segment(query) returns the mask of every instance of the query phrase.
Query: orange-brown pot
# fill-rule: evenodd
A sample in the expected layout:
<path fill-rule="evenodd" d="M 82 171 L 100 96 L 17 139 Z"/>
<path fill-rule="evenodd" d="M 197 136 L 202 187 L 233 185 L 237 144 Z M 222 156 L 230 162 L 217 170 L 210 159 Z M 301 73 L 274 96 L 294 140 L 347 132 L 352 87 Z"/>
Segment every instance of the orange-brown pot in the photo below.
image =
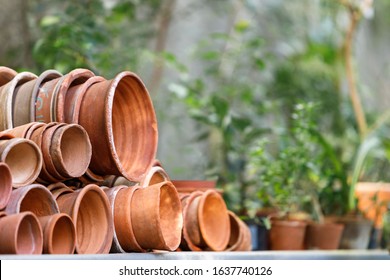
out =
<path fill-rule="evenodd" d="M 304 250 L 304 242 L 306 230 L 307 223 L 302 221 L 286 220 L 272 220 L 271 228 L 269 233 L 270 243 L 270 250 Z"/>
<path fill-rule="evenodd" d="M 10 198 L 12 190 L 12 177 L 11 172 L 7 164 L 2 162 L 0 162 L 0 210 L 5 208 Z"/>
<path fill-rule="evenodd" d="M 341 237 L 344 229 L 344 225 L 335 223 L 309 223 L 306 229 L 305 245 L 306 249 L 334 250 L 338 249 L 340 244 Z"/>
<path fill-rule="evenodd" d="M 81 189 L 75 191 L 71 193 L 67 193 L 60 195 L 57 200 L 61 213 L 66 213 L 72 218 L 76 231 L 76 246 L 75 251 L 79 254 L 101 254 L 108 253 L 111 246 L 113 235 L 113 227 L 112 216 L 108 199 L 104 191 L 94 184 L 90 184 Z"/>
<path fill-rule="evenodd" d="M 0 214 L 0 254 L 41 254 L 43 246 L 43 236 L 41 227 L 37 217 L 33 213 L 26 211 L 21 213 L 9 215 Z"/>
<path fill-rule="evenodd" d="M 93 172 L 99 175 L 117 175 L 126 177 L 129 181 L 140 181 L 147 171 L 152 165 L 154 161 L 157 149 L 158 138 L 157 121 L 151 99 L 145 86 L 140 78 L 132 72 L 125 71 L 118 74 L 114 79 L 93 84 L 86 91 L 81 105 L 79 117 L 79 124 L 85 128 L 90 138 L 92 146 L 92 156 L 90 168 Z"/>
<path fill-rule="evenodd" d="M 177 249 L 180 244 L 181 238 L 181 233 L 183 225 L 183 220 L 180 200 L 177 192 L 174 186 L 169 182 L 165 182 L 153 185 L 146 188 L 139 188 L 133 195 L 131 203 L 131 220 L 135 237 L 140 246 L 145 249 L 152 249 L 173 251 Z"/>

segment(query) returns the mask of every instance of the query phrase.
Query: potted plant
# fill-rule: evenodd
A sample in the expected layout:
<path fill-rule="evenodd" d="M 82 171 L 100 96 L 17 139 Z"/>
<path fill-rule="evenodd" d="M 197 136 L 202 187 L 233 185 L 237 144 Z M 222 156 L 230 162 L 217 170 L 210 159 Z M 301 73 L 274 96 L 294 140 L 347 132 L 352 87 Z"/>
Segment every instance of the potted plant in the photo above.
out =
<path fill-rule="evenodd" d="M 280 147 L 274 155 L 269 153 L 270 148 L 263 142 L 258 144 L 251 153 L 249 175 L 252 179 L 253 184 L 257 185 L 257 199 L 262 201 L 264 205 L 273 207 L 278 210 L 278 214 L 271 217 L 270 241 L 270 248 L 286 250 L 307 248 L 332 249 L 337 249 L 343 227 L 332 223 L 326 223 L 324 217 L 320 203 L 320 193 L 326 183 L 321 172 L 323 172 L 324 153 L 319 147 L 316 128 L 311 115 L 316 106 L 311 103 L 300 103 L 295 106 L 291 122 L 291 130 L 280 138 Z M 286 237 L 286 241 L 280 241 L 279 237 Z"/>

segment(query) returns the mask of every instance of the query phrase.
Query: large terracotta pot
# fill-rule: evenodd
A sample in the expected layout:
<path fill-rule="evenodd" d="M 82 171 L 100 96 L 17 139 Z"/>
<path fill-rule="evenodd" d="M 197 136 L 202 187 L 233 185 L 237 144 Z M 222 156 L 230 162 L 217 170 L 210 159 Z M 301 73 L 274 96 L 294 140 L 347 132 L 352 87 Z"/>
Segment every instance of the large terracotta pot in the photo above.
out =
<path fill-rule="evenodd" d="M 15 90 L 15 95 L 13 105 L 13 117 L 14 127 L 29 123 L 31 122 L 35 122 L 36 118 L 36 102 L 38 109 L 41 109 L 41 97 L 37 98 L 39 93 L 41 89 L 42 84 L 48 81 L 62 76 L 60 73 L 54 70 L 48 70 L 44 72 L 36 79 L 31 80 L 19 86 Z M 40 115 L 38 111 L 37 115 L 39 120 Z M 41 92 L 41 96 L 45 94 L 46 93 Z"/>
<path fill-rule="evenodd" d="M 214 190 L 207 190 L 200 196 L 195 197 L 188 207 L 185 223 L 189 237 L 194 244 L 199 247 L 216 251 L 221 251 L 225 249 L 228 244 L 230 236 L 230 222 L 227 207 L 221 195 Z"/>
<path fill-rule="evenodd" d="M 152 249 L 174 251 L 179 247 L 181 239 L 181 233 L 183 225 L 183 220 L 180 200 L 177 192 L 173 185 L 169 182 L 164 182 L 158 184 L 152 185 L 146 188 L 139 188 L 133 195 L 131 203 L 131 217 L 134 234 L 139 245 L 144 249 Z"/>
<path fill-rule="evenodd" d="M 51 215 L 40 217 L 39 221 L 41 225 L 43 233 L 43 253 L 48 254 L 73 254 L 75 247 L 76 243 L 76 239 L 75 228 L 72 220 L 67 214 L 63 213 L 59 213 Z"/>
<path fill-rule="evenodd" d="M 36 120 L 41 121 L 46 123 L 51 122 L 64 122 L 64 111 L 65 97 L 66 93 L 71 87 L 85 82 L 94 75 L 90 70 L 79 68 L 81 69 L 75 69 L 63 76 L 43 83 L 42 88 L 38 95 L 38 99 L 42 102 L 37 106 L 37 111 Z M 40 111 L 38 108 L 39 105 Z"/>
<path fill-rule="evenodd" d="M 9 201 L 11 195 L 12 189 L 12 177 L 11 172 L 7 164 L 2 162 L 0 162 L 0 210 L 5 208 Z"/>
<path fill-rule="evenodd" d="M 19 138 L 15 138 L 7 140 L 0 140 L 0 161 L 6 163 L 11 171 L 13 187 L 17 188 L 23 186 L 30 184 L 34 182 L 38 176 L 41 170 L 43 161 L 41 152 L 37 145 L 33 142 L 27 139 Z"/>
<path fill-rule="evenodd" d="M 21 213 L 9 215 L 4 215 L 0 213 L 0 254 L 41 254 L 43 246 L 43 238 L 42 231 L 38 219 L 33 213 L 27 211 Z"/>
<path fill-rule="evenodd" d="M 34 184 L 22 187 L 13 190 L 8 204 L 5 209 L 8 214 L 12 214 L 27 211 L 33 212 L 37 217 L 47 216 L 59 213 L 59 209 L 57 203 L 53 198 L 49 190 L 45 186 L 38 184 Z"/>
<path fill-rule="evenodd" d="M 271 224 L 271 228 L 269 233 L 270 243 L 270 250 L 304 250 L 304 242 L 306 230 L 307 223 L 302 221 L 286 220 L 272 220 Z"/>
<path fill-rule="evenodd" d="M 108 199 L 104 191 L 94 184 L 90 184 L 81 189 L 75 191 L 71 193 L 67 193 L 60 195 L 57 199 L 58 204 L 61 212 L 66 213 L 71 216 L 76 230 L 76 244 L 75 251 L 79 254 L 104 254 L 109 252 L 111 246 L 113 235 L 113 227 L 112 216 Z"/>
<path fill-rule="evenodd" d="M 330 223 L 309 223 L 306 229 L 305 245 L 306 249 L 334 250 L 337 250 L 339 247 L 341 238 L 344 228 L 344 224 Z"/>
<path fill-rule="evenodd" d="M 145 86 L 139 77 L 133 73 L 125 71 L 120 73 L 112 80 L 95 83 L 88 88 L 84 95 L 83 101 L 81 105 L 79 117 L 79 124 L 85 128 L 90 138 L 92 146 L 92 156 L 90 168 L 93 172 L 99 175 L 117 175 L 126 177 L 129 181 L 140 181 L 147 171 L 152 165 L 156 154 L 158 139 L 157 122 L 152 102 Z"/>
<path fill-rule="evenodd" d="M 17 74 L 18 73 L 14 70 L 8 67 L 2 66 L 0 66 L 0 87 L 6 84 L 12 80 Z"/>
<path fill-rule="evenodd" d="M 13 128 L 13 101 L 15 90 L 16 88 L 26 82 L 38 78 L 35 74 L 28 72 L 21 72 L 16 75 L 11 81 L 1 87 L 0 88 L 0 131 L 8 129 Z"/>
<path fill-rule="evenodd" d="M 138 244 L 134 234 L 131 216 L 131 206 L 133 195 L 139 187 L 128 187 L 123 185 L 121 186 L 117 186 L 110 188 L 105 188 L 104 190 L 108 197 L 110 202 L 113 217 L 114 229 L 114 234 L 113 241 L 110 252 L 116 253 L 133 252 L 142 252 L 146 251 Z"/>
<path fill-rule="evenodd" d="M 64 121 L 67 123 L 79 123 L 79 116 L 81 104 L 82 104 L 84 95 L 88 88 L 93 84 L 105 81 L 105 78 L 98 76 L 91 77 L 85 82 L 81 84 L 73 86 L 74 87 L 69 88 L 65 96 L 64 111 Z"/>

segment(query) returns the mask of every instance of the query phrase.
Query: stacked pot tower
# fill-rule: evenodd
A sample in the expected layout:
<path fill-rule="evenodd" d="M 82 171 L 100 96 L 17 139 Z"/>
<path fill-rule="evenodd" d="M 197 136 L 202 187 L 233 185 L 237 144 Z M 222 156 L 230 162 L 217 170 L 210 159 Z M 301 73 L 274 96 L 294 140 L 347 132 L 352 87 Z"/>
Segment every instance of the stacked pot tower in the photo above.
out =
<path fill-rule="evenodd" d="M 184 250 L 250 250 L 250 233 L 245 224 L 233 213 L 228 211 L 220 193 L 214 189 L 198 190 L 188 193 L 179 192 L 156 157 L 158 136 L 157 121 L 151 98 L 143 82 L 134 72 L 122 71 L 110 80 L 96 75 L 88 69 L 76 69 L 64 75 L 55 70 L 48 70 L 38 75 L 28 72 L 18 73 L 12 69 L 2 66 L 0 72 L 0 254 L 89 254 Z"/>

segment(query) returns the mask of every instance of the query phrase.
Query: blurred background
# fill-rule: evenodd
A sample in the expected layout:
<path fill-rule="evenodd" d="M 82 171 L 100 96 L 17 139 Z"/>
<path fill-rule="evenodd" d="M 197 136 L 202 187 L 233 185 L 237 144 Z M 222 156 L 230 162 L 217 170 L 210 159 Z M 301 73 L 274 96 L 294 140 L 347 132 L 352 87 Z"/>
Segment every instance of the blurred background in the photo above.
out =
<path fill-rule="evenodd" d="M 262 196 L 259 180 L 266 183 L 279 174 L 291 175 L 295 168 L 303 168 L 292 157 L 304 159 L 304 175 L 300 174 L 294 182 L 284 181 L 280 184 L 291 184 L 298 199 L 309 195 L 306 188 L 297 188 L 296 184 L 316 186 L 325 213 L 342 208 L 351 181 L 389 181 L 390 142 L 388 136 L 390 73 L 390 16 L 390 0 L 365 1 L 361 0 L 154 0 L 50 0 L 10 1 L 0 0 L 1 41 L 0 48 L 0 64 L 21 71 L 25 70 L 39 74 L 47 69 L 55 69 L 63 73 L 79 67 L 91 69 L 95 74 L 110 78 L 124 70 L 130 70 L 140 75 L 147 87 L 154 103 L 159 125 L 159 139 L 158 158 L 172 179 L 204 179 L 217 180 L 219 187 L 223 188 L 230 208 L 244 213 L 257 210 L 267 202 L 257 199 Z M 285 164 L 270 168 L 271 174 L 258 174 L 259 170 L 270 163 L 271 159 Z M 282 150 L 291 146 L 291 140 L 296 146 L 295 150 Z M 325 197 L 331 193 L 334 199 L 330 202 Z"/>

